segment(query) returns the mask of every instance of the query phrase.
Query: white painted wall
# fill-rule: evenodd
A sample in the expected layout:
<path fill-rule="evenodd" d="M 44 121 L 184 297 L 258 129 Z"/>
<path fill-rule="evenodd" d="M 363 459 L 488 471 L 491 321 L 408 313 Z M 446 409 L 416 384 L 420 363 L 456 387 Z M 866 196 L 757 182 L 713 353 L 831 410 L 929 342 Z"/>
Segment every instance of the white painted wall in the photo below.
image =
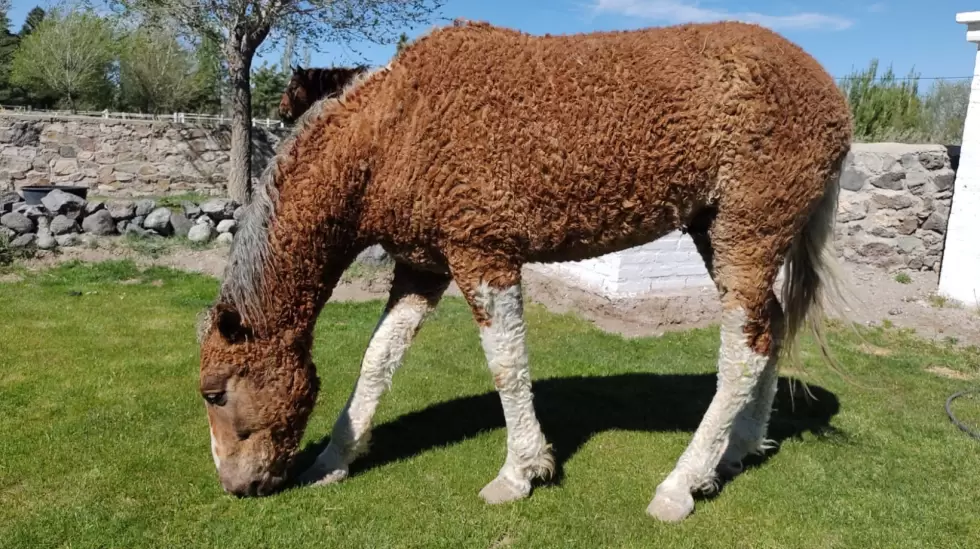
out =
<path fill-rule="evenodd" d="M 957 13 L 957 22 L 968 24 L 967 40 L 978 45 L 978 50 L 964 130 L 959 167 L 957 171 L 940 276 L 939 293 L 965 304 L 980 305 L 980 12 Z"/>
<path fill-rule="evenodd" d="M 568 283 L 610 298 L 624 298 L 637 297 L 646 294 L 664 294 L 679 293 L 688 290 L 714 286 L 690 237 L 677 231 L 655 241 L 620 252 L 584 261 L 548 264 L 532 264 L 529 268 L 542 273 L 560 277 Z"/>

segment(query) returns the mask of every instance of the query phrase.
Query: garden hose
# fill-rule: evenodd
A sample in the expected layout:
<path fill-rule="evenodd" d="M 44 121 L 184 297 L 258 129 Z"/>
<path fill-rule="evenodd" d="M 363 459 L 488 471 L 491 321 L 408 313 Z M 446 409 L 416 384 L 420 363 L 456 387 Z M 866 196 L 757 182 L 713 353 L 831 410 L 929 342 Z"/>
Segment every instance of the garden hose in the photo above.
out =
<path fill-rule="evenodd" d="M 973 393 L 980 393 L 980 388 L 975 388 L 958 392 L 950 396 L 947 400 L 945 406 L 946 412 L 950 419 L 958 428 L 977 440 L 980 440 L 980 433 L 965 425 L 956 418 L 951 409 L 951 405 L 954 400 L 962 396 Z"/>

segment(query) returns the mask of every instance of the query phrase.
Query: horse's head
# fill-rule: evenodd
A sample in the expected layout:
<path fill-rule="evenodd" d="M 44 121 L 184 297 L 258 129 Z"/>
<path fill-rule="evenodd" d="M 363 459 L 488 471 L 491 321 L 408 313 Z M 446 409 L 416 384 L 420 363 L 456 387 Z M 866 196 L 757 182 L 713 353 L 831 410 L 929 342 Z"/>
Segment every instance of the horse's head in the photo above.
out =
<path fill-rule="evenodd" d="M 284 122 L 291 123 L 298 119 L 312 104 L 317 99 L 310 87 L 313 82 L 308 76 L 306 70 L 299 66 L 293 68 L 293 72 L 280 101 L 279 110 L 280 117 Z"/>
<path fill-rule="evenodd" d="M 205 401 L 211 434 L 211 448 L 220 481 L 225 491 L 240 496 L 268 495 L 282 484 L 295 454 L 317 395 L 319 383 L 309 352 L 311 340 L 287 330 L 272 336 L 258 336 L 244 323 L 240 314 L 231 306 L 219 304 L 210 313 L 202 326 L 201 347 L 200 392 Z"/>

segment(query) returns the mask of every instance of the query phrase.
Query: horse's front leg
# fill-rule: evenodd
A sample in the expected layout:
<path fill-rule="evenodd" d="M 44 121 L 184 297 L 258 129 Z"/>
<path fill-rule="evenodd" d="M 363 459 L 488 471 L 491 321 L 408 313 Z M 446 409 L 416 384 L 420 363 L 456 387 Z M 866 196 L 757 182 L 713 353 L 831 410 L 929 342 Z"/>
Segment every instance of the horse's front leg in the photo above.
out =
<path fill-rule="evenodd" d="M 554 458 L 535 414 L 526 341 L 519 267 L 498 267 L 491 261 L 477 257 L 468 264 L 458 260 L 454 274 L 457 283 L 468 301 L 479 324 L 481 342 L 493 380 L 501 401 L 507 432 L 507 452 L 506 459 L 496 478 L 481 490 L 480 495 L 486 502 L 492 504 L 508 502 L 526 497 L 530 494 L 533 479 L 550 477 L 554 469 Z"/>
<path fill-rule="evenodd" d="M 321 484 L 333 483 L 346 478 L 350 463 L 366 451 L 369 442 L 371 422 L 381 396 L 389 386 L 393 375 L 399 366 L 416 333 L 428 314 L 438 303 L 451 280 L 449 276 L 419 271 L 400 263 L 396 265 L 388 303 L 370 341 L 362 361 L 360 374 L 353 391 L 335 423 L 329 444 L 318 457 L 315 463 L 303 476 L 305 480 Z"/>

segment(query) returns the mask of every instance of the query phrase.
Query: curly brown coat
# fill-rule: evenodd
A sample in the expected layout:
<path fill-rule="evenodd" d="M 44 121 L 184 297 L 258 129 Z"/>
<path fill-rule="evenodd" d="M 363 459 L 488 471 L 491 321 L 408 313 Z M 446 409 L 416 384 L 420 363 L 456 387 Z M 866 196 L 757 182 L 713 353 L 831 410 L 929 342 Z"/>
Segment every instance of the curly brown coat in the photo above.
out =
<path fill-rule="evenodd" d="M 442 289 L 452 276 L 472 305 L 477 322 L 486 325 L 490 317 L 474 297 L 479 287 L 504 288 L 518 284 L 524 263 L 579 260 L 639 245 L 678 229 L 690 232 L 719 288 L 724 306 L 746 310 L 746 335 L 755 352 L 771 355 L 781 320 L 772 287 L 784 259 L 796 264 L 787 309 L 789 340 L 816 298 L 816 248 L 825 244 L 827 229 L 813 225 L 816 212 L 836 199 L 836 174 L 852 140 L 849 110 L 834 81 L 814 59 L 791 42 L 759 26 L 737 23 L 694 24 L 652 29 L 559 36 L 535 36 L 482 23 L 459 23 L 427 34 L 401 52 L 388 67 L 363 77 L 337 100 L 323 101 L 306 115 L 293 139 L 285 143 L 244 223 L 202 344 L 202 392 L 225 392 L 230 380 L 252 388 L 238 398 L 248 406 L 246 430 L 210 405 L 208 412 L 222 459 L 222 482 L 233 492 L 248 479 L 265 478 L 258 492 L 273 485 L 298 444 L 318 388 L 308 351 L 316 318 L 339 278 L 359 251 L 378 242 L 399 262 L 396 287 L 412 276 L 439 279 L 428 285 Z"/>

